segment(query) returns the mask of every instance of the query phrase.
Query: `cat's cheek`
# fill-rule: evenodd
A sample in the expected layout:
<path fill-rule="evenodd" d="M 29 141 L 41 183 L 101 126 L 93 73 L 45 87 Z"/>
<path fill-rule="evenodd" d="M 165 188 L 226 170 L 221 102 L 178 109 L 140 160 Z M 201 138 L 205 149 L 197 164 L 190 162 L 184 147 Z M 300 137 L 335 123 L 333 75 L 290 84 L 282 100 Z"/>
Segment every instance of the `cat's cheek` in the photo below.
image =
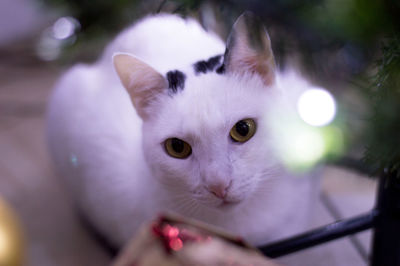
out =
<path fill-rule="evenodd" d="M 195 167 L 192 166 L 193 162 L 192 158 L 181 159 L 173 158 L 165 154 L 160 154 L 152 161 L 151 166 L 154 177 L 163 183 L 168 185 L 176 185 L 176 186 L 186 190 L 190 189 L 193 182 L 193 177 L 195 174 L 193 170 Z"/>
<path fill-rule="evenodd" d="M 231 197 L 241 201 L 246 201 L 246 199 L 254 197 L 262 184 L 261 184 L 264 179 L 268 178 L 269 169 L 274 167 L 275 165 L 268 143 L 265 139 L 265 135 L 260 132 L 252 138 L 252 139 L 240 146 L 235 148 L 232 152 L 232 164 L 234 176 L 233 184 L 231 193 Z"/>

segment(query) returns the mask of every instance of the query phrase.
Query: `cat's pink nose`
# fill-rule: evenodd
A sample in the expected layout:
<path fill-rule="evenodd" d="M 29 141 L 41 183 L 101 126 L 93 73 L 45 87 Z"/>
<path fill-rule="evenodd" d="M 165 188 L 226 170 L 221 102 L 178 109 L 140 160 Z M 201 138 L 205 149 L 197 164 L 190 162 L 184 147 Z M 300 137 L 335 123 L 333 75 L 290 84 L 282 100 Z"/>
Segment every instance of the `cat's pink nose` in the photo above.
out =
<path fill-rule="evenodd" d="M 230 182 L 228 185 L 224 184 L 216 184 L 210 185 L 209 184 L 208 189 L 212 194 L 221 199 L 225 199 L 227 195 L 228 190 L 231 184 Z"/>
<path fill-rule="evenodd" d="M 209 189 L 212 194 L 219 198 L 224 199 L 226 196 L 227 192 L 225 188 L 211 188 Z"/>

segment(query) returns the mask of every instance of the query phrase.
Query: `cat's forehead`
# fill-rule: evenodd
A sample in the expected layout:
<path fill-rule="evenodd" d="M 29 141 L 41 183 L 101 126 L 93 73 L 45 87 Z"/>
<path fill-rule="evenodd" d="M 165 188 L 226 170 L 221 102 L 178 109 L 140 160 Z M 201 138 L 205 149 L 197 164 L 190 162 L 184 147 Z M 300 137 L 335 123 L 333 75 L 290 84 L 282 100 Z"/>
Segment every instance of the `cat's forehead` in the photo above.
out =
<path fill-rule="evenodd" d="M 221 74 L 213 72 L 199 74 L 194 71 L 192 73 L 188 72 L 179 72 L 177 77 L 185 77 L 181 80 L 177 81 L 175 89 L 171 90 L 163 105 L 161 113 L 158 120 L 161 123 L 167 134 L 173 133 L 180 134 L 180 138 L 186 135 L 198 136 L 201 135 L 222 133 L 231 128 L 238 120 L 246 118 L 257 118 L 262 111 L 261 109 L 264 103 L 263 83 L 255 78 L 237 77 L 233 75 Z"/>

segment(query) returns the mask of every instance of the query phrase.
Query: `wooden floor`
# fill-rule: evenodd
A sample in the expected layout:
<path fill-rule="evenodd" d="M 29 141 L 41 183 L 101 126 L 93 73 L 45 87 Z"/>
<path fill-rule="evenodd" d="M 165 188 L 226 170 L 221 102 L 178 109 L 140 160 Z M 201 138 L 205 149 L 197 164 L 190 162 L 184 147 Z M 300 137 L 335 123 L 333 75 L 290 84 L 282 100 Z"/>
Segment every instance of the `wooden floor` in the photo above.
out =
<path fill-rule="evenodd" d="M 49 65 L 31 64 L 29 66 L 17 64 L 9 64 L 0 61 L 0 194 L 13 206 L 19 217 L 25 232 L 27 247 L 27 265 L 43 266 L 48 265 L 107 265 L 109 260 L 80 226 L 75 217 L 69 200 L 51 166 L 45 143 L 45 115 L 46 105 L 52 87 L 62 71 Z M 338 218 L 348 217 L 369 210 L 373 205 L 376 184 L 374 182 L 345 171 L 329 167 L 324 173 L 323 186 L 323 200 L 316 203 L 312 226 L 322 225 L 333 221 Z M 347 238 L 329 243 L 310 250 L 289 256 L 281 260 L 289 265 L 367 265 L 361 253 L 357 250 L 357 242 L 366 253 L 369 249 L 370 233 L 365 232 L 356 236 L 356 241 Z"/>
<path fill-rule="evenodd" d="M 53 85 L 59 74 L 60 70 L 55 70 L 48 66 L 23 67 L 2 65 L 0 69 L 0 187 L 0 193 L 15 209 L 21 221 L 25 234 L 27 246 L 27 265 L 61 265 L 65 266 L 78 265 L 107 265 L 108 259 L 81 228 L 73 214 L 73 210 L 66 194 L 52 170 L 45 143 L 45 115 L 46 103 Z"/>

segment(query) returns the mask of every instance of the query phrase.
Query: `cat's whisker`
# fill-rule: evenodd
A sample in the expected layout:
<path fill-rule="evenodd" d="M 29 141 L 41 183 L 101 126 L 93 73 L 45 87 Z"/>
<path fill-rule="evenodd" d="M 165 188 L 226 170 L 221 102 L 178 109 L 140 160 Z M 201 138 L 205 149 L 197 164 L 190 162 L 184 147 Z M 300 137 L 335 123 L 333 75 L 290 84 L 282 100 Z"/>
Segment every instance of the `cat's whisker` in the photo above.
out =
<path fill-rule="evenodd" d="M 172 197 L 172 200 L 170 205 L 172 208 L 182 212 L 186 214 L 187 215 L 192 215 L 198 208 L 199 203 L 192 197 L 188 194 L 184 194 L 180 195 L 176 195 Z"/>
<path fill-rule="evenodd" d="M 196 214 L 196 213 L 199 208 L 198 203 L 194 200 L 190 201 L 190 203 L 187 207 L 188 209 L 188 213 L 191 217 L 192 216 L 195 214 Z"/>
<path fill-rule="evenodd" d="M 182 204 L 183 205 L 178 206 L 179 211 L 181 211 L 186 214 L 184 215 L 190 217 L 196 214 L 196 213 L 199 208 L 199 203 L 194 199 L 190 199 L 188 200 Z"/>
<path fill-rule="evenodd" d="M 171 203 L 176 204 L 180 204 L 184 203 L 188 200 L 191 200 L 191 197 L 188 195 L 175 195 L 177 196 L 172 196 L 170 200 Z"/>

